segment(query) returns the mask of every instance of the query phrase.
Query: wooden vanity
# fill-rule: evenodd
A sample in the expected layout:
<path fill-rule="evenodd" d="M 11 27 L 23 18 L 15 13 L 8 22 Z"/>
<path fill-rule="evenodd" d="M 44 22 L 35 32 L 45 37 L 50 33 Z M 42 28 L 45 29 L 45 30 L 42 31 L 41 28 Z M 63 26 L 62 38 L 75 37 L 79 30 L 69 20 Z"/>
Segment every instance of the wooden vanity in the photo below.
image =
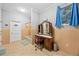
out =
<path fill-rule="evenodd" d="M 43 48 L 45 48 L 50 51 L 52 51 L 54 46 L 54 35 L 52 34 L 54 34 L 53 30 L 52 23 L 48 22 L 49 21 L 45 21 L 43 22 L 39 25 L 38 26 L 38 32 L 35 36 L 35 43 L 38 44 L 43 45 Z"/>
<path fill-rule="evenodd" d="M 43 47 L 51 51 L 53 50 L 53 44 L 54 42 L 53 37 L 44 35 L 37 34 L 34 36 L 36 37 L 34 38 L 38 40 L 43 43 L 39 43 L 44 45 L 45 46 Z"/>

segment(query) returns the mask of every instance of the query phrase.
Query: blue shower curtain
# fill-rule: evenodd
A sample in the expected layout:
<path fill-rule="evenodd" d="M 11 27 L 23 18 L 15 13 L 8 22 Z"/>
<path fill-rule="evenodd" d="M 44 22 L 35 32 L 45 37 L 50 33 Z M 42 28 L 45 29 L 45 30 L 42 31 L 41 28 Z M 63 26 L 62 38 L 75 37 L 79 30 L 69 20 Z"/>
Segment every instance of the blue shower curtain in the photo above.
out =
<path fill-rule="evenodd" d="M 55 26 L 58 28 L 61 28 L 61 23 L 62 25 L 61 18 L 61 11 L 60 13 L 61 10 L 59 6 L 57 8 L 56 20 Z"/>
<path fill-rule="evenodd" d="M 72 6 L 71 18 L 70 22 L 70 26 L 77 27 L 79 24 L 78 25 L 79 20 L 78 15 L 78 7 L 77 3 L 73 3 Z"/>

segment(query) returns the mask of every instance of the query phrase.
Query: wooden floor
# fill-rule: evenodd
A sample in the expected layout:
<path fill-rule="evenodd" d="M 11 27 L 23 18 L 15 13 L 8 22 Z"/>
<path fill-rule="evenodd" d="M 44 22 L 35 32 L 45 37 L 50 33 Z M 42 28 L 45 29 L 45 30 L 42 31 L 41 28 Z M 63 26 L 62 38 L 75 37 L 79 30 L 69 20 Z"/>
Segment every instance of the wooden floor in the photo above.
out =
<path fill-rule="evenodd" d="M 55 52 L 53 51 L 51 52 L 45 49 L 42 50 L 44 51 L 40 51 L 38 48 L 36 52 L 35 49 L 34 44 L 33 46 L 30 42 L 29 44 L 25 46 L 25 44 L 24 46 L 22 41 L 17 41 L 19 42 L 16 42 L 2 46 L 6 48 L 6 54 L 4 55 L 9 56 L 60 56 L 65 55 L 65 53 L 61 51 Z"/>

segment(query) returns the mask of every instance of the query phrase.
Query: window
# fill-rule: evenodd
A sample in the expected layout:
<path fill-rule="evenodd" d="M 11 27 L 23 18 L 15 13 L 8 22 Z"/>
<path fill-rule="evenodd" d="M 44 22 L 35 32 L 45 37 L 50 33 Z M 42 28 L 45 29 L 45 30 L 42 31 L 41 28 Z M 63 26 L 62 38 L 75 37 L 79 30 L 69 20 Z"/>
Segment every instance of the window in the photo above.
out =
<path fill-rule="evenodd" d="M 72 5 L 68 5 L 68 6 L 61 8 L 61 12 L 62 24 L 69 24 L 69 22 L 71 18 L 71 11 Z"/>

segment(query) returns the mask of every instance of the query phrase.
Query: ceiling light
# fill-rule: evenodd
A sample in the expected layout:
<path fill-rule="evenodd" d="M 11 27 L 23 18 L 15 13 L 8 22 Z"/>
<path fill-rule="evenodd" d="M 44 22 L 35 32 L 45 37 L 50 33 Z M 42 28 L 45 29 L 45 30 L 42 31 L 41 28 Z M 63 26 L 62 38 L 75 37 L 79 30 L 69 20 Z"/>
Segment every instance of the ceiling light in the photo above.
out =
<path fill-rule="evenodd" d="M 23 8 L 19 7 L 18 10 L 19 11 L 24 13 L 28 11 L 27 10 Z"/>
<path fill-rule="evenodd" d="M 21 8 L 20 9 L 21 12 L 25 12 L 25 9 Z"/>

